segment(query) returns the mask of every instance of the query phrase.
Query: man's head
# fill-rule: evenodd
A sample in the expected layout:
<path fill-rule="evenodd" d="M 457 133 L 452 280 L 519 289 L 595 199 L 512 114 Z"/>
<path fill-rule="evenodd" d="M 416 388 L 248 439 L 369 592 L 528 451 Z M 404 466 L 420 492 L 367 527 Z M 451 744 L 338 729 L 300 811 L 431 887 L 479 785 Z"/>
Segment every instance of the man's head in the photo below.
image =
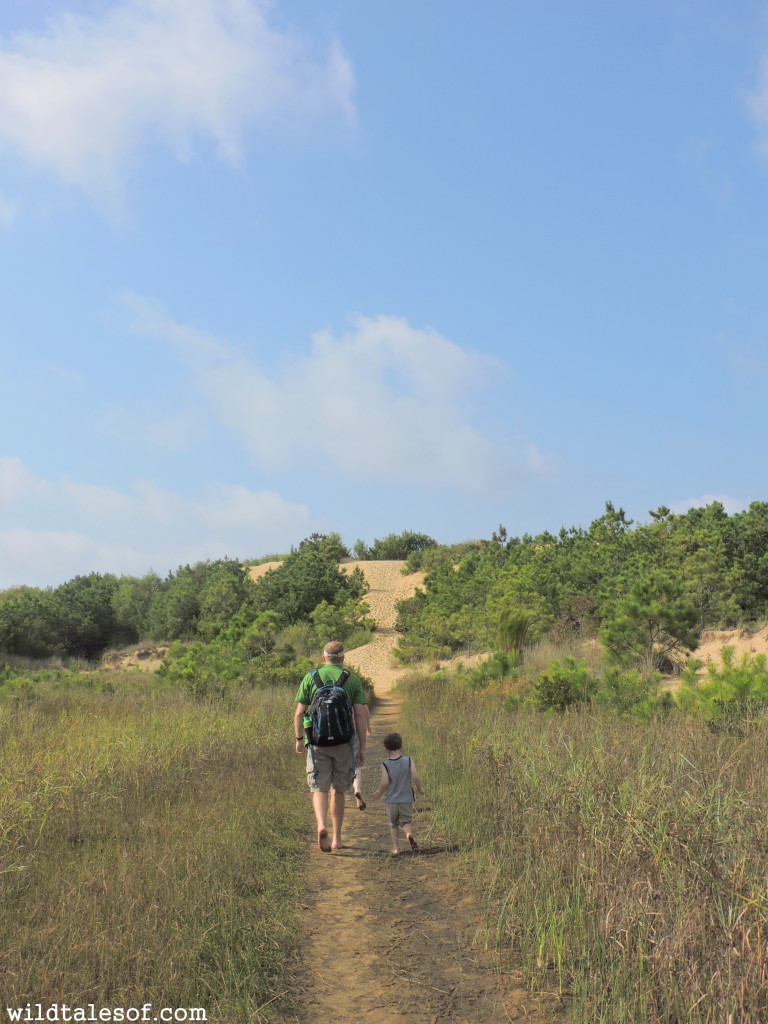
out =
<path fill-rule="evenodd" d="M 402 736 L 398 733 L 395 732 L 389 733 L 383 738 L 383 745 L 386 750 L 390 752 L 395 752 L 402 749 Z"/>
<path fill-rule="evenodd" d="M 326 644 L 323 653 L 323 659 L 326 664 L 334 664 L 339 665 L 343 663 L 344 659 L 344 649 L 343 644 L 337 641 L 331 641 Z"/>

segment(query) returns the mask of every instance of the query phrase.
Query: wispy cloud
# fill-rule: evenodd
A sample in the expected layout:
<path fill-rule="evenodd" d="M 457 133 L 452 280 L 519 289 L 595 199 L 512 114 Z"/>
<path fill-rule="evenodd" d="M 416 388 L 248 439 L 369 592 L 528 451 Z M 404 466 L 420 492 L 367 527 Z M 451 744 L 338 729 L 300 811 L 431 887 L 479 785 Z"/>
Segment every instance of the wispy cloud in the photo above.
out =
<path fill-rule="evenodd" d="M 354 317 L 347 333 L 320 332 L 313 337 L 308 352 L 286 358 L 276 373 L 268 374 L 256 361 L 224 342 L 175 322 L 161 307 L 131 296 L 134 330 L 172 341 L 188 364 L 195 365 L 199 386 L 222 423 L 239 436 L 257 465 L 273 469 L 300 468 L 309 464 L 335 478 L 407 483 L 422 487 L 445 487 L 468 494 L 507 490 L 526 478 L 548 474 L 551 461 L 527 440 L 520 439 L 503 444 L 489 438 L 474 424 L 476 409 L 505 368 L 499 361 L 457 345 L 432 328 L 418 328 L 395 316 Z"/>
<path fill-rule="evenodd" d="M 137 480 L 123 490 L 66 479 L 49 480 L 35 476 L 18 458 L 0 458 L 0 506 L 3 510 L 4 528 L 0 530 L 0 588 L 23 583 L 42 585 L 59 582 L 75 574 L 96 571 L 123 573 L 144 573 L 151 567 L 163 572 L 182 563 L 224 556 L 245 557 L 271 550 L 284 550 L 317 525 L 304 505 L 287 501 L 276 493 L 223 484 L 208 484 L 198 496 L 189 497 L 164 489 L 151 480 Z"/>
<path fill-rule="evenodd" d="M 700 497 L 674 502 L 670 506 L 671 511 L 677 514 L 683 514 L 692 508 L 703 508 L 717 501 L 722 504 L 726 513 L 730 515 L 746 510 L 748 503 L 743 500 L 720 494 L 708 494 Z"/>
<path fill-rule="evenodd" d="M 251 123 L 333 116 L 349 121 L 354 118 L 354 78 L 350 64 L 337 41 L 319 60 L 299 38 L 269 24 L 269 4 L 256 0 L 123 0 L 110 6 L 98 17 L 65 12 L 51 19 L 43 33 L 19 33 L 0 41 L 0 144 L 34 165 L 56 173 L 63 181 L 96 193 L 110 193 L 144 146 L 157 143 L 170 148 L 180 160 L 188 160 L 197 139 L 212 140 L 221 159 L 234 163 L 240 159 L 245 131 Z"/>

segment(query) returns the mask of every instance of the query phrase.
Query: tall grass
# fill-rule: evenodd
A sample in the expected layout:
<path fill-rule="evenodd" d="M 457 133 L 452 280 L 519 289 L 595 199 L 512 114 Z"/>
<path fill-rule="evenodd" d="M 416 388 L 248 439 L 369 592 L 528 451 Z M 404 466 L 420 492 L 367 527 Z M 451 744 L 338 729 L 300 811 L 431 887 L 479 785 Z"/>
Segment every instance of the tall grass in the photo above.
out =
<path fill-rule="evenodd" d="M 291 703 L 288 694 L 257 690 L 218 704 L 200 704 L 178 694 L 136 689 L 126 694 L 44 689 L 31 699 L 0 704 L 0 898 L 0 986 L 5 1005 L 65 1001 L 71 1005 L 201 1007 L 219 1024 L 293 1019 L 281 993 L 288 989 L 289 960 L 296 937 L 306 803 L 290 738 Z"/>
<path fill-rule="evenodd" d="M 629 720 L 593 708 L 554 716 L 505 709 L 499 694 L 470 694 L 456 682 L 437 683 L 414 677 L 407 687 L 403 725 L 432 797 L 437 826 L 462 847 L 484 894 L 488 937 L 521 965 L 530 986 L 572 993 L 574 1020 L 586 1024 L 757 1024 L 766 1020 L 768 965 L 765 945 L 768 932 L 768 830 L 768 768 L 765 727 L 741 738 L 712 732 L 703 723 L 680 712 L 649 722 Z"/>

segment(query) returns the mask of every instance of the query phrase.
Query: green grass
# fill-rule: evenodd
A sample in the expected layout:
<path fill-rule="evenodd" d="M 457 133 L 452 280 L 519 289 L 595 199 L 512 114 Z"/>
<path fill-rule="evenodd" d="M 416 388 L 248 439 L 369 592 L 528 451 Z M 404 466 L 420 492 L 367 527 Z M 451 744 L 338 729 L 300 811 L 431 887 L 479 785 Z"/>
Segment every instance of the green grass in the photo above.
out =
<path fill-rule="evenodd" d="M 0 989 L 6 1005 L 67 1001 L 70 1005 L 127 1006 L 151 1002 L 158 1006 L 206 1008 L 209 1020 L 226 1024 L 293 1020 L 286 992 L 300 920 L 298 914 L 307 806 L 289 736 L 292 702 L 284 692 L 252 691 L 225 702 L 202 704 L 175 693 L 153 692 L 146 676 L 143 688 L 115 692 L 39 686 L 30 699 L 7 699 L 0 706 L 0 894 L 4 910 L 0 920 Z"/>
<path fill-rule="evenodd" d="M 768 967 L 765 944 L 768 927 L 768 830 L 768 766 L 765 724 L 745 737 L 713 733 L 703 722 L 679 712 L 643 723 L 594 708 L 547 715 L 504 709 L 499 693 L 471 693 L 458 682 L 414 678 L 406 689 L 403 728 L 432 798 L 436 827 L 462 848 L 483 897 L 488 940 L 523 969 L 528 985 L 573 994 L 573 1019 L 581 1024 L 757 1024 L 767 1019 Z"/>

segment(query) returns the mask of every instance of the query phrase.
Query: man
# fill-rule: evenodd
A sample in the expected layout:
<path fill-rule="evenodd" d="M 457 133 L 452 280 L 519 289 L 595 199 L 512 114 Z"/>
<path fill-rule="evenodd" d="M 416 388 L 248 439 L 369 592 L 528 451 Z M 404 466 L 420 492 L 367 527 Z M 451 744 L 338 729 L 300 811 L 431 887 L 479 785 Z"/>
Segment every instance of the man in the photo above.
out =
<path fill-rule="evenodd" d="M 308 745 L 307 750 L 307 777 L 317 824 L 318 846 L 324 852 L 342 848 L 342 829 L 345 807 L 345 794 L 353 782 L 356 766 L 365 766 L 366 727 L 369 720 L 366 695 L 360 677 L 350 672 L 342 684 L 354 712 L 356 739 L 334 746 L 322 746 Z M 317 685 L 311 672 L 302 679 L 296 698 L 297 706 L 294 719 L 294 733 L 297 754 L 304 752 L 303 719 L 311 703 Z M 326 644 L 323 653 L 323 666 L 319 669 L 320 685 L 338 682 L 343 673 L 344 649 L 341 643 L 334 641 Z M 333 839 L 329 841 L 327 827 L 329 804 L 329 792 Z"/>

